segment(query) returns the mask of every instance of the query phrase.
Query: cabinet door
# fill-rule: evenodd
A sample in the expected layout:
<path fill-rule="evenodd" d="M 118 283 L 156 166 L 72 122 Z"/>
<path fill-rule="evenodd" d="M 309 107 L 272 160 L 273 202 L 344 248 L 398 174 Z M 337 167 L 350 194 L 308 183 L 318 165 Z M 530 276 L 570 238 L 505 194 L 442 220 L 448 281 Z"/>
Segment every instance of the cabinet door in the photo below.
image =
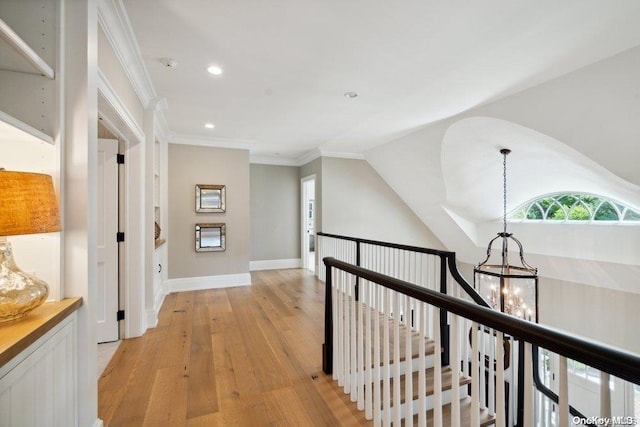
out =
<path fill-rule="evenodd" d="M 77 424 L 76 384 L 75 380 L 76 362 L 76 314 L 74 313 L 17 357 L 23 357 L 24 353 L 31 353 L 0 377 L 0 427 L 42 427 L 73 426 Z"/>

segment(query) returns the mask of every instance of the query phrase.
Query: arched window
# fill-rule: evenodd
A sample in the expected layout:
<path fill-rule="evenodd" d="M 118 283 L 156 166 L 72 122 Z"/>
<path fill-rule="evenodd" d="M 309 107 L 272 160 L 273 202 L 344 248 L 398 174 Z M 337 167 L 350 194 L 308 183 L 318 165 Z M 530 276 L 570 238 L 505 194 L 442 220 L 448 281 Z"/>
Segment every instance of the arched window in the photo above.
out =
<path fill-rule="evenodd" d="M 582 221 L 633 222 L 640 224 L 640 213 L 623 204 L 601 196 L 581 193 L 561 193 L 544 196 L 526 203 L 511 214 L 509 218 L 515 221 Z"/>

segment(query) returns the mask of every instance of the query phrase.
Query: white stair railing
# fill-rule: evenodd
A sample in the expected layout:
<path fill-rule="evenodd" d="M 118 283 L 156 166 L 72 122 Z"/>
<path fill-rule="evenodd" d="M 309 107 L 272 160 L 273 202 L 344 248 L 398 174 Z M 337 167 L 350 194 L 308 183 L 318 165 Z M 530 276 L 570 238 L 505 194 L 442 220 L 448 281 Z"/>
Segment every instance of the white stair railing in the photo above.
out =
<path fill-rule="evenodd" d="M 602 369 L 600 412 L 609 416 L 611 412 L 610 372 L 636 384 L 640 381 L 640 357 L 555 330 L 541 327 L 453 297 L 462 291 L 457 288 L 450 289 L 451 296 L 333 259 L 327 259 L 328 271 L 327 286 L 331 308 L 327 311 L 334 327 L 328 328 L 333 346 L 331 364 L 335 378 L 368 419 L 372 419 L 375 425 L 468 425 L 490 425 L 504 426 L 591 425 L 570 404 L 567 356 Z M 541 364 L 538 355 L 538 345 L 559 353 L 557 396 L 551 396 L 537 385 Z M 420 277 L 403 263 L 401 253 L 388 249 L 384 256 L 383 269 L 409 277 Z M 441 355 L 442 330 L 450 337 L 448 352 L 449 366 L 443 366 Z M 443 319 L 450 328 L 440 328 Z M 558 403 L 546 404 L 548 399 L 554 399 Z M 550 378 L 543 369 L 543 378 Z M 444 377 L 452 382 L 445 385 Z"/>

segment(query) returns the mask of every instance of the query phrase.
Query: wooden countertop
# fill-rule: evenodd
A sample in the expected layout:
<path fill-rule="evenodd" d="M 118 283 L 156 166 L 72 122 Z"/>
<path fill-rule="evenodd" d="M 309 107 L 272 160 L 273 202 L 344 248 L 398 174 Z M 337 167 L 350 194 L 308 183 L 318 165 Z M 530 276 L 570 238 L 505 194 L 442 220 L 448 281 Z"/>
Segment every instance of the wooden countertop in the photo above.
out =
<path fill-rule="evenodd" d="M 24 318 L 17 320 L 8 322 L 0 323 L 0 367 L 5 364 L 54 327 L 70 314 L 82 305 L 82 298 L 68 298 L 61 301 L 46 303 L 30 312 Z"/>

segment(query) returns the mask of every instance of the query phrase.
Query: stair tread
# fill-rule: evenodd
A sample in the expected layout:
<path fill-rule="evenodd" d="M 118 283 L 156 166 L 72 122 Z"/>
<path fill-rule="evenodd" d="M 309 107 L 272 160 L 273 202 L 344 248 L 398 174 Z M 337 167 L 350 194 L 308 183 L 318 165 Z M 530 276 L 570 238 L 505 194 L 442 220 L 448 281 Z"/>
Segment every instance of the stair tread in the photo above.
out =
<path fill-rule="evenodd" d="M 421 335 L 416 331 L 412 331 L 404 325 L 400 323 L 399 328 L 399 362 L 407 361 L 406 346 L 406 335 L 409 330 L 411 334 L 411 357 L 412 359 L 420 355 L 420 345 Z M 394 362 L 393 346 L 395 330 L 395 319 L 388 319 L 389 327 L 389 359 L 390 363 Z M 425 342 L 425 355 L 433 355 L 435 350 L 434 341 L 427 337 L 422 337 Z M 370 309 L 372 313 L 371 326 L 371 332 L 375 333 L 375 322 L 373 318 L 375 316 L 382 318 L 386 315 L 378 313 L 375 309 Z M 380 341 L 383 342 L 384 338 L 384 320 L 380 319 L 379 326 Z M 384 364 L 384 347 L 381 343 L 380 350 L 380 356 L 381 364 Z M 374 341 L 372 336 L 371 341 L 372 345 L 371 349 L 373 350 Z"/>
<path fill-rule="evenodd" d="M 441 378 L 442 383 L 441 390 L 443 391 L 452 390 L 453 370 L 449 367 L 443 367 Z M 434 368 L 425 369 L 426 379 L 426 386 L 425 388 L 427 396 L 433 395 L 435 390 L 434 383 Z M 419 372 L 412 372 L 412 392 L 413 390 L 412 400 L 418 399 L 419 395 Z M 401 403 L 405 403 L 406 399 L 405 391 L 406 375 L 401 375 L 400 379 L 401 397 Z M 471 383 L 471 378 L 460 374 L 459 381 L 459 387 Z M 391 406 L 393 406 L 393 377 L 390 380 L 390 387 L 392 391 L 391 396 Z"/>
<path fill-rule="evenodd" d="M 471 415 L 471 397 L 466 397 L 460 400 L 460 425 L 470 425 Z M 495 424 L 495 415 L 486 408 L 480 408 L 480 426 L 483 427 Z M 447 404 L 442 406 L 443 425 L 451 425 L 451 416 L 452 404 Z M 427 413 L 427 425 L 433 425 L 434 410 L 429 410 Z M 417 424 L 418 419 L 418 415 L 414 415 L 414 424 Z"/>

